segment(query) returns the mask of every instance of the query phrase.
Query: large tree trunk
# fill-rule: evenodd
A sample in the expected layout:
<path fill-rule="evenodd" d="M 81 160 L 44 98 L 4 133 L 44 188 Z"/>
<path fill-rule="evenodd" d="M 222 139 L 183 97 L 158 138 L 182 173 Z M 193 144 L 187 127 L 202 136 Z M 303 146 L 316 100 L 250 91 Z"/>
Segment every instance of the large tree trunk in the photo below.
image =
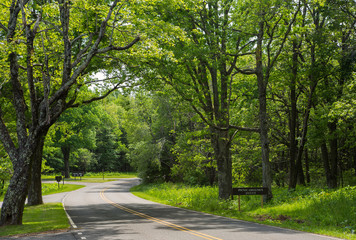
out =
<path fill-rule="evenodd" d="M 31 165 L 31 180 L 29 185 L 28 198 L 28 205 L 32 206 L 35 205 L 43 204 L 42 194 L 41 173 L 42 162 L 43 148 L 45 140 L 45 135 L 40 137 L 39 137 L 31 159 L 32 164 Z"/>
<path fill-rule="evenodd" d="M 299 143 L 299 147 L 297 152 L 296 165 L 296 171 L 295 175 L 296 179 L 294 180 L 299 180 L 299 184 L 305 185 L 305 179 L 302 164 L 302 158 L 304 150 L 305 145 L 307 141 L 308 124 L 309 122 L 310 115 L 310 111 L 312 107 L 313 99 L 313 95 L 316 89 L 317 84 L 318 82 L 314 80 L 312 76 L 309 77 L 312 79 L 312 84 L 310 88 L 310 92 L 309 94 L 307 107 L 305 111 L 303 122 L 302 130 L 302 134 Z"/>
<path fill-rule="evenodd" d="M 301 156 L 297 158 L 296 166 L 297 172 L 297 180 L 298 184 L 305 186 L 306 185 L 305 181 L 305 177 L 303 167 L 302 160 L 302 156 Z M 303 153 L 304 152 L 299 153 L 302 155 Z"/>
<path fill-rule="evenodd" d="M 330 171 L 331 172 L 328 156 L 328 151 L 326 143 L 325 142 L 321 144 L 321 151 L 323 163 L 325 175 L 326 177 L 326 181 L 329 188 L 332 187 L 328 184 L 330 184 L 331 175 Z"/>
<path fill-rule="evenodd" d="M 298 61 L 297 42 L 293 40 L 293 58 L 292 75 L 290 87 L 290 100 L 291 108 L 289 118 L 289 127 L 290 131 L 289 142 L 289 155 L 290 159 L 289 164 L 290 162 L 289 175 L 289 189 L 295 189 L 297 182 L 297 164 L 296 166 L 297 147 L 296 133 L 297 125 L 297 114 L 298 116 L 297 107 L 296 85 L 296 81 L 298 72 Z"/>
<path fill-rule="evenodd" d="M 338 146 L 337 141 L 336 130 L 337 126 L 336 121 L 329 123 L 328 126 L 330 131 L 331 139 L 329 140 L 330 150 L 329 160 L 330 166 L 330 176 L 329 180 L 330 182 L 328 184 L 329 188 L 337 188 L 338 184 L 337 182 L 338 178 Z"/>
<path fill-rule="evenodd" d="M 354 147 L 353 150 L 353 164 L 354 166 L 353 165 L 354 170 L 354 174 L 356 177 L 356 147 Z"/>
<path fill-rule="evenodd" d="M 229 138 L 228 131 L 214 130 L 212 139 L 213 139 L 212 143 L 214 148 L 214 154 L 217 161 L 218 182 L 219 190 L 219 198 L 224 199 L 229 199 L 232 193 L 232 163 L 231 158 Z"/>
<path fill-rule="evenodd" d="M 18 159 L 18 165 L 14 169 L 14 173 L 10 181 L 7 192 L 6 192 L 1 210 L 1 216 L 0 225 L 18 225 L 22 224 L 22 219 L 24 208 L 26 198 L 28 190 L 28 184 L 30 163 L 30 159 L 23 158 L 25 159 Z"/>
<path fill-rule="evenodd" d="M 309 164 L 310 166 L 309 161 L 309 153 L 307 148 L 305 148 L 304 153 L 305 163 L 306 177 L 306 181 L 309 185 L 310 183 L 311 182 L 309 168 L 310 170 Z"/>
<path fill-rule="evenodd" d="M 264 73 L 262 59 L 262 45 L 264 30 L 264 23 L 262 20 L 259 24 L 260 26 L 257 43 L 256 58 L 256 73 L 258 86 L 259 96 L 259 108 L 260 136 L 262 155 L 262 175 L 263 187 L 268 188 L 268 194 L 263 196 L 265 202 L 273 198 L 272 191 L 272 179 L 270 163 L 269 158 L 269 144 L 268 133 L 269 125 L 268 127 L 267 108 L 266 94 L 267 86 L 267 82 L 264 78 L 268 79 L 268 76 L 264 76 Z"/>
<path fill-rule="evenodd" d="M 69 165 L 70 151 L 70 146 L 63 146 L 65 147 L 61 147 L 62 155 L 63 153 L 64 168 L 65 178 L 70 178 L 70 169 Z"/>

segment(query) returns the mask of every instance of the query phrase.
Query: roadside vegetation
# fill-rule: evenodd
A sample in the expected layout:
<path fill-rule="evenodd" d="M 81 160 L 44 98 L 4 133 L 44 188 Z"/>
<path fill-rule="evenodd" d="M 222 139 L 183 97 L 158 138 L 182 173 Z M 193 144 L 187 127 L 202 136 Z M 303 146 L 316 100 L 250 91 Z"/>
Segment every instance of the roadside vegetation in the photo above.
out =
<path fill-rule="evenodd" d="M 237 196 L 234 196 L 234 200 L 219 200 L 217 187 L 204 186 L 198 187 L 189 186 L 181 184 L 164 183 L 162 184 L 147 184 L 136 186 L 131 190 L 133 194 L 146 199 L 177 207 L 195 210 L 222 216 L 266 224 L 275 226 L 331 236 L 347 239 L 356 239 L 356 187 L 346 187 L 335 190 L 307 187 L 299 187 L 294 191 L 290 191 L 286 188 L 274 188 L 273 192 L 274 196 L 273 200 L 261 207 L 261 201 L 260 196 L 241 196 L 241 213 L 238 209 L 238 203 Z"/>
<path fill-rule="evenodd" d="M 61 203 L 48 203 L 35 206 L 25 206 L 25 209 L 23 219 L 23 225 L 11 225 L 5 226 L 0 228 L 0 237 L 3 236 L 21 235 L 35 233 L 50 231 L 59 231 L 67 229 L 70 227 L 66 214 Z M 48 195 L 57 193 L 73 191 L 84 187 L 84 185 L 72 184 L 59 184 L 59 189 L 57 183 L 42 183 L 42 195 Z M 4 195 L 0 196 L 0 201 L 3 201 Z"/>
<path fill-rule="evenodd" d="M 136 178 L 137 174 L 133 172 L 122 172 L 124 173 L 118 172 L 101 172 L 97 173 L 91 172 L 87 172 L 89 173 L 85 173 L 83 177 L 77 177 L 65 178 L 65 181 L 74 182 L 78 181 L 82 182 L 99 183 L 104 182 L 113 181 L 117 180 L 121 178 Z M 54 174 L 50 174 L 42 175 L 42 180 L 54 180 L 55 176 L 59 176 L 62 174 L 58 173 L 52 173 Z"/>
<path fill-rule="evenodd" d="M 59 189 L 57 183 L 43 183 L 42 186 L 42 195 L 48 195 L 57 193 L 73 191 L 84 187 L 84 185 L 72 184 L 64 184 L 64 186 L 61 182 L 59 185 Z M 5 194 L 2 194 L 0 197 L 0 202 L 4 200 L 3 199 Z M 7 189 L 7 185 L 4 189 L 4 191 L 5 193 Z"/>
<path fill-rule="evenodd" d="M 103 173 L 95 173 L 89 172 L 84 175 L 81 179 L 78 177 L 74 178 L 74 177 L 65 179 L 66 182 L 83 182 L 98 183 L 119 180 L 117 179 L 124 178 L 133 178 L 137 177 L 137 174 L 133 172 L 104 172 L 104 179 L 103 177 Z M 80 185 L 67 183 L 63 185 L 61 181 L 58 190 L 58 183 L 42 183 L 42 195 L 47 195 L 56 193 L 73 191 L 78 189 L 84 187 L 84 185 Z M 60 174 L 53 173 L 49 174 L 42 175 L 42 180 L 46 181 L 50 181 L 55 180 L 55 176 L 59 176 Z M 0 188 L 0 200 L 2 202 L 8 186 L 9 182 L 8 180 L 4 182 L 3 188 Z"/>
<path fill-rule="evenodd" d="M 59 231 L 67 229 L 70 227 L 66 214 L 61 203 L 50 203 L 36 206 L 26 206 L 24 211 L 23 220 L 23 225 L 15 226 L 11 225 L 0 227 L 0 237 L 6 236 L 30 234 L 33 233 L 51 231 Z"/>

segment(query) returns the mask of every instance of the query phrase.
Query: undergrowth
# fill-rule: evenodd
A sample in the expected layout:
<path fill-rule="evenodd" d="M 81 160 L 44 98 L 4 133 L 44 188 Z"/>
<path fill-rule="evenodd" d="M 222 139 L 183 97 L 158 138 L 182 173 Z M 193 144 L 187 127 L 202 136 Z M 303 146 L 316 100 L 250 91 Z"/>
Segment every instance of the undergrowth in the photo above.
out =
<path fill-rule="evenodd" d="M 262 207 L 260 196 L 241 196 L 241 213 L 238 209 L 237 195 L 234 200 L 218 200 L 218 187 L 194 187 L 181 184 L 163 183 L 165 184 L 157 184 L 141 185 L 132 189 L 133 193 L 141 197 L 154 201 L 174 206 L 186 208 L 228 217 L 263 223 L 271 225 L 305 231 L 348 239 L 356 239 L 356 187 L 347 187 L 336 190 L 329 190 L 307 187 L 300 187 L 295 191 L 290 191 L 284 188 L 277 188 L 273 190 L 274 199 Z"/>

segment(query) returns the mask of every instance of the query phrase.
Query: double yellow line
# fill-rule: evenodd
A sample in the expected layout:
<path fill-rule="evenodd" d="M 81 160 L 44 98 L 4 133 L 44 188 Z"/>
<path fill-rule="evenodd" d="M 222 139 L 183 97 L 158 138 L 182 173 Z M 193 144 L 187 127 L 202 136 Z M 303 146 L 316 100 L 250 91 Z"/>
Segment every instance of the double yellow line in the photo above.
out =
<path fill-rule="evenodd" d="M 199 232 L 186 228 L 182 226 L 178 225 L 147 215 L 125 207 L 112 201 L 106 197 L 104 193 L 107 189 L 108 188 L 104 189 L 100 192 L 100 195 L 102 199 L 110 204 L 115 207 L 122 210 L 137 216 L 150 220 L 168 227 L 194 235 L 205 239 L 212 240 L 223 240 L 219 238 L 218 238 Z"/>

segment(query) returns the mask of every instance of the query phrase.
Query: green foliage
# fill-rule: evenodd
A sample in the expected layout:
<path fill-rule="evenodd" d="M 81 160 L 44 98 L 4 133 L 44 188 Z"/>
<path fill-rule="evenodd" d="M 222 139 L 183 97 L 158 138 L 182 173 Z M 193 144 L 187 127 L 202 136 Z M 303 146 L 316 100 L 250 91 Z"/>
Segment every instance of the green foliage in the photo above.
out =
<path fill-rule="evenodd" d="M 257 185 L 257 186 L 261 185 L 262 179 L 262 173 L 261 168 L 262 168 L 260 160 L 261 156 L 260 146 L 257 134 L 252 135 L 248 133 L 239 133 L 236 137 L 233 143 L 232 148 L 232 162 L 233 184 L 235 186 L 240 186 L 246 184 L 253 186 Z"/>
<path fill-rule="evenodd" d="M 11 162 L 7 155 L 0 146 L 0 198 L 4 195 L 7 189 L 7 185 L 13 173 L 12 163 Z"/>
<path fill-rule="evenodd" d="M 197 184 L 202 185 L 213 184 L 215 180 L 215 174 L 211 175 L 211 173 L 216 171 L 216 162 L 212 158 L 212 151 L 210 141 L 207 137 L 208 133 L 205 129 L 199 130 L 199 124 L 196 124 L 197 130 L 193 132 L 181 132 L 177 138 L 177 141 L 172 150 L 177 159 L 172 169 L 172 177 L 177 181 L 182 181 L 188 184 L 196 185 Z"/>
<path fill-rule="evenodd" d="M 174 96 L 169 95 L 171 89 L 165 88 L 168 92 L 166 93 L 162 91 L 153 93 L 145 93 L 141 91 L 137 92 L 134 98 L 128 98 L 129 102 L 124 103 L 124 107 L 128 109 L 124 116 L 123 127 L 127 133 L 128 147 L 128 151 L 127 155 L 130 160 L 131 165 L 137 170 L 139 176 L 145 181 L 151 182 L 168 180 L 170 177 L 170 173 L 174 160 L 170 150 L 175 141 L 175 135 L 174 130 L 179 126 L 180 121 L 175 117 L 180 108 L 174 108 Z"/>
<path fill-rule="evenodd" d="M 41 172 L 42 173 L 50 172 L 54 170 L 55 169 L 47 165 L 47 161 L 43 159 L 42 161 Z"/>
<path fill-rule="evenodd" d="M 129 158 L 133 166 L 138 172 L 138 176 L 144 180 L 145 182 L 149 182 L 162 181 L 162 177 L 160 173 L 161 165 L 158 157 L 159 155 L 159 149 L 157 145 L 142 141 L 134 144 L 130 144 L 130 149 Z"/>
<path fill-rule="evenodd" d="M 5 157 L 0 159 L 0 181 L 9 180 L 11 177 L 13 172 L 12 167 L 12 166 L 11 162 L 9 158 Z"/>
<path fill-rule="evenodd" d="M 119 105 L 114 102 L 119 100 L 114 97 L 110 97 L 108 101 L 103 100 L 101 104 L 92 104 L 70 110 L 65 113 L 51 130 L 47 137 L 44 152 L 44 157 L 52 168 L 53 167 L 55 172 L 59 172 L 63 171 L 63 155 L 61 151 L 62 147 L 70 149 L 70 165 L 71 171 L 102 171 L 104 169 L 110 171 L 127 171 L 131 170 L 125 155 L 127 151 L 127 142 L 124 130 L 121 127 L 121 120 L 118 118 L 120 109 Z"/>
<path fill-rule="evenodd" d="M 47 195 L 64 192 L 68 192 L 72 191 L 85 187 L 85 185 L 69 184 L 64 184 L 64 185 L 60 183 L 58 189 L 58 183 L 43 183 L 42 186 L 42 193 L 43 195 Z M 54 178 L 55 177 L 51 178 L 54 179 Z"/>
<path fill-rule="evenodd" d="M 336 190 L 328 190 L 308 188 L 303 188 L 295 192 L 290 192 L 287 190 L 280 190 L 276 197 L 266 209 L 260 209 L 253 212 L 256 214 L 267 214 L 275 218 L 282 214 L 288 216 L 292 219 L 297 219 L 302 220 L 307 225 L 318 225 L 322 228 L 335 227 L 337 232 L 340 234 L 344 233 L 346 237 L 355 232 L 356 226 L 356 219 L 354 203 L 356 199 L 356 188 L 350 186 Z"/>

